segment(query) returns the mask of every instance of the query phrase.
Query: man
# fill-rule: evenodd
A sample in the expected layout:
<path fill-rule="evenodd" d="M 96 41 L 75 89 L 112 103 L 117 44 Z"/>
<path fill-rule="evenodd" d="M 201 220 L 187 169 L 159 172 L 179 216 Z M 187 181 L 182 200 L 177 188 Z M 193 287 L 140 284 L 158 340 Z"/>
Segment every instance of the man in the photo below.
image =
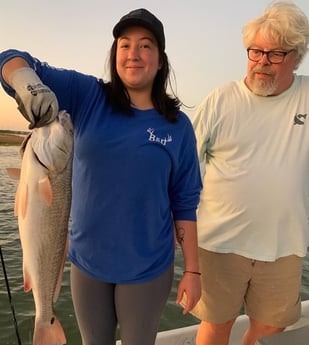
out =
<path fill-rule="evenodd" d="M 198 212 L 199 252 L 202 277 L 202 298 L 192 313 L 202 320 L 197 333 L 197 345 L 228 345 L 231 328 L 243 304 L 250 321 L 243 339 L 243 345 L 253 345 L 260 337 L 279 332 L 289 325 L 297 321 L 300 316 L 300 292 L 302 268 L 302 258 L 306 255 L 309 236 L 307 221 L 309 214 L 309 115 L 309 77 L 296 75 L 295 71 L 306 54 L 309 38 L 308 19 L 300 9 L 291 2 L 276 2 L 268 7 L 260 17 L 249 22 L 243 29 L 243 40 L 248 56 L 247 74 L 244 80 L 231 82 L 215 90 L 201 103 L 194 120 L 199 156 L 202 168 L 204 187 Z"/>

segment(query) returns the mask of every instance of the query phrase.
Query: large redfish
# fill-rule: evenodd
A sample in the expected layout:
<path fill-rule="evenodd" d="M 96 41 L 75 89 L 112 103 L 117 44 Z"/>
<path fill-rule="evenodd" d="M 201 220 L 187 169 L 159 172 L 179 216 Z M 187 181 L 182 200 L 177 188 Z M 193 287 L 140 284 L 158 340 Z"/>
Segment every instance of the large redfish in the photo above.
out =
<path fill-rule="evenodd" d="M 15 213 L 18 217 L 18 221 L 23 257 L 24 290 L 27 292 L 32 290 L 35 306 L 35 324 L 33 338 L 33 345 L 57 345 L 66 343 L 66 338 L 62 327 L 53 310 L 53 304 L 57 299 L 61 285 L 67 247 L 68 229 L 71 201 L 71 176 L 73 141 L 73 130 L 70 118 L 66 112 L 62 111 L 56 120 L 46 126 L 34 129 L 24 141 L 21 147 L 22 162 L 15 202 Z M 8 173 L 13 177 L 17 178 L 17 171 L 13 169 Z"/>

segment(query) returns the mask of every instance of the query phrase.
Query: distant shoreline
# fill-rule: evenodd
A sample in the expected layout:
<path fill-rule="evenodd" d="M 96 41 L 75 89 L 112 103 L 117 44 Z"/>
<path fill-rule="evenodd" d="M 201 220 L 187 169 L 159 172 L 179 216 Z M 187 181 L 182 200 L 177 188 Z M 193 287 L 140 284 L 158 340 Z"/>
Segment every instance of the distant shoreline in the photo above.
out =
<path fill-rule="evenodd" d="M 0 145 L 3 146 L 13 146 L 11 145 L 17 146 L 21 144 L 25 137 L 24 135 L 11 134 L 5 133 L 0 133 Z"/>

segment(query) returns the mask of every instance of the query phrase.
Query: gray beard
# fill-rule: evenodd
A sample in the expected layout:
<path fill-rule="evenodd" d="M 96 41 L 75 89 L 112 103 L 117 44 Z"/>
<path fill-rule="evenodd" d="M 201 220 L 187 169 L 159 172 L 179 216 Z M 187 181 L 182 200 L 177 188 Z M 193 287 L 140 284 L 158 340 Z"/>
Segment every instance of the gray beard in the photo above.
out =
<path fill-rule="evenodd" d="M 277 89 L 278 88 L 278 84 L 276 80 L 273 80 L 269 82 L 258 80 L 250 79 L 250 83 L 251 91 L 255 94 L 260 96 L 264 96 L 264 97 L 273 95 Z"/>

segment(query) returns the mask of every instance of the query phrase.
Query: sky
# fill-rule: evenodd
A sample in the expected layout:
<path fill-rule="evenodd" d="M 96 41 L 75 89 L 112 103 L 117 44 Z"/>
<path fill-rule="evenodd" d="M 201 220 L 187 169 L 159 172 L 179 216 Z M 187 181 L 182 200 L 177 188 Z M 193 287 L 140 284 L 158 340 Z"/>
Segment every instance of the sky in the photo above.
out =
<path fill-rule="evenodd" d="M 191 108 L 182 109 L 192 118 L 197 106 L 212 89 L 231 80 L 240 79 L 245 76 L 247 63 L 246 51 L 242 44 L 242 28 L 250 20 L 258 16 L 273 1 L 269 0 L 250 1 L 246 0 L 192 0 L 188 1 L 170 0 L 59 0 L 9 0 L 1 4 L 0 23 L 0 51 L 12 48 L 27 51 L 42 61 L 46 61 L 52 66 L 72 69 L 107 79 L 107 57 L 113 40 L 112 29 L 123 15 L 136 8 L 146 8 L 156 15 L 163 23 L 166 37 L 166 51 L 175 76 L 174 89 L 182 102 Z M 6 95 L 0 86 L 0 129 L 27 130 L 28 124 L 18 112 L 15 100 Z M 309 74 L 309 53 L 296 73 L 300 74 Z M 309 16 L 309 0 L 295 0 L 294 2 Z"/>

